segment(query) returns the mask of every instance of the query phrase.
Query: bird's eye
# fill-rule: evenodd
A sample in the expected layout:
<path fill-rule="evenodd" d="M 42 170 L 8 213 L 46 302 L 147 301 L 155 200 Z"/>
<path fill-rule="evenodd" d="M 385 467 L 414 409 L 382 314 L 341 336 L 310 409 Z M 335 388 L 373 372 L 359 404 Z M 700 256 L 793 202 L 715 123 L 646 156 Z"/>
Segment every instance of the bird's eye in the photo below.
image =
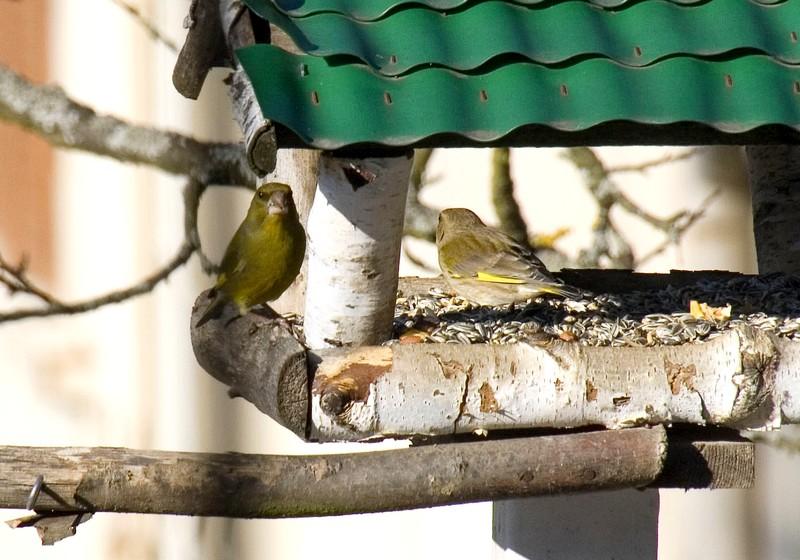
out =
<path fill-rule="evenodd" d="M 257 194 L 259 198 L 263 199 L 264 197 L 264 192 L 259 190 Z"/>

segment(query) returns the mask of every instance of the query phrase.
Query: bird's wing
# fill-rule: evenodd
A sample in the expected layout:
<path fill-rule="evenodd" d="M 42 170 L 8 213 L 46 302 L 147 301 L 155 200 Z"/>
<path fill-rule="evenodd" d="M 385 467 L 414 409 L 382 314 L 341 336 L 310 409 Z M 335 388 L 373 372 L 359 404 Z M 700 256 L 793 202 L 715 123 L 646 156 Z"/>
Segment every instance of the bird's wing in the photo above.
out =
<path fill-rule="evenodd" d="M 253 242 L 253 236 L 258 234 L 258 231 L 248 226 L 247 222 L 243 222 L 237 230 L 227 248 L 220 265 L 221 274 L 218 279 L 217 286 L 220 287 L 232 278 L 235 278 L 241 275 L 251 255 L 248 255 L 248 248 L 258 244 Z"/>
<path fill-rule="evenodd" d="M 562 283 L 550 274 L 540 259 L 531 251 L 503 233 L 495 231 L 491 231 L 481 238 L 481 243 L 489 245 L 489 250 L 485 247 L 481 250 L 477 247 L 470 247 L 467 256 L 450 268 L 451 272 L 463 277 L 472 277 L 489 282 L 513 284 L 538 283 L 558 284 Z"/>

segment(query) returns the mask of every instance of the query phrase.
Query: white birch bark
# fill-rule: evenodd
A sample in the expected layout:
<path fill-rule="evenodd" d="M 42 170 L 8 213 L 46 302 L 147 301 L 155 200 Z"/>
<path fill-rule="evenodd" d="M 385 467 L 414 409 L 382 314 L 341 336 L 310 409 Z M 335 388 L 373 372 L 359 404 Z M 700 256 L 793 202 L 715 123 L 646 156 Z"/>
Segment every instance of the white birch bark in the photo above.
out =
<path fill-rule="evenodd" d="M 398 267 L 408 179 L 412 160 L 410 156 L 359 159 L 334 157 L 323 154 L 320 160 L 318 187 L 308 218 L 308 280 L 306 300 L 305 331 L 307 343 L 312 349 L 353 344 L 374 344 L 382 342 L 390 336 L 398 278 Z"/>
<path fill-rule="evenodd" d="M 800 342 L 777 342 L 762 332 L 747 328 L 730 331 L 708 342 L 667 347 L 637 348 L 597 348 L 557 342 L 547 348 L 522 344 L 504 346 L 423 344 L 355 349 L 351 352 L 323 353 L 312 391 L 311 438 L 321 440 L 350 440 L 374 436 L 466 433 L 478 430 L 537 428 L 565 428 L 598 425 L 610 428 L 673 423 L 708 424 L 741 427 L 777 427 L 783 422 L 800 422 L 800 406 L 789 396 L 800 392 L 797 365 Z"/>

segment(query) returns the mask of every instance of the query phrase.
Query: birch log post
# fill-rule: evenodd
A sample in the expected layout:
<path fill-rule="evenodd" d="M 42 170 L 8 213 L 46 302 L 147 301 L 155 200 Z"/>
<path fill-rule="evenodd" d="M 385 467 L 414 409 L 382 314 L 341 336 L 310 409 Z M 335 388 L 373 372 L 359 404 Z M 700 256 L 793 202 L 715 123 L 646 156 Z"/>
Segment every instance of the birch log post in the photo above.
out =
<path fill-rule="evenodd" d="M 265 181 L 276 181 L 285 183 L 291 186 L 295 203 L 301 223 L 306 227 L 310 210 L 315 194 L 318 172 L 320 152 L 316 150 L 294 149 L 283 149 L 278 151 L 275 169 L 265 177 Z M 301 270 L 289 289 L 270 305 L 279 313 L 294 312 L 303 315 L 304 311 L 308 270 L 308 253 L 306 253 Z"/>
<path fill-rule="evenodd" d="M 308 280 L 305 311 L 305 332 L 307 344 L 313 349 L 355 344 L 376 344 L 390 338 L 398 278 L 398 270 L 406 194 L 412 160 L 410 152 L 394 157 L 366 158 L 335 157 L 326 153 L 321 156 L 317 192 L 310 211 L 307 228 L 308 242 Z"/>
<path fill-rule="evenodd" d="M 800 386 L 795 342 L 777 342 L 768 334 L 747 327 L 729 331 L 705 343 L 645 348 L 590 347 L 556 341 L 545 347 L 524 344 L 502 345 L 423 344 L 357 348 L 349 351 L 319 351 L 320 361 L 313 380 L 310 436 L 320 441 L 349 440 L 381 436 L 440 435 L 489 430 L 531 428 L 567 428 L 598 425 L 614 429 L 633 426 L 681 423 L 743 427 L 774 427 L 782 422 L 800 422 L 798 401 L 790 397 Z"/>
<path fill-rule="evenodd" d="M 418 344 L 328 349 L 309 352 L 309 371 L 291 366 L 289 356 L 271 355 L 253 361 L 251 347 L 268 347 L 275 331 L 292 347 L 303 353 L 288 330 L 274 331 L 272 320 L 255 311 L 225 327 L 223 322 L 209 322 L 201 329 L 191 329 L 196 357 L 205 369 L 271 416 L 283 407 L 280 399 L 288 399 L 294 412 L 272 417 L 302 437 L 307 437 L 305 418 L 311 418 L 313 438 L 320 440 L 355 440 L 383 435 L 448 434 L 483 430 L 567 427 L 601 425 L 612 428 L 643 424 L 672 423 L 716 424 L 740 427 L 778 427 L 783 423 L 800 423 L 800 342 L 744 327 L 723 332 L 706 342 L 671 346 L 638 347 L 589 347 L 555 340 L 548 344 L 487 345 Z M 673 282 L 673 275 L 644 275 L 609 271 L 613 281 L 623 287 L 641 277 L 651 284 Z M 403 279 L 402 288 L 409 294 L 441 284 L 427 279 Z M 209 301 L 201 293 L 195 306 L 193 325 Z M 704 274 L 682 274 L 675 276 L 674 282 L 696 280 Z M 597 286 L 606 271 L 584 272 Z M 313 378 L 313 394 L 309 394 L 308 378 Z"/>
<path fill-rule="evenodd" d="M 787 145 L 766 145 L 762 146 L 748 146 L 746 150 L 752 199 L 754 231 L 759 274 L 778 272 L 794 274 L 800 273 L 800 243 L 798 233 L 798 225 L 800 221 L 800 147 Z"/>

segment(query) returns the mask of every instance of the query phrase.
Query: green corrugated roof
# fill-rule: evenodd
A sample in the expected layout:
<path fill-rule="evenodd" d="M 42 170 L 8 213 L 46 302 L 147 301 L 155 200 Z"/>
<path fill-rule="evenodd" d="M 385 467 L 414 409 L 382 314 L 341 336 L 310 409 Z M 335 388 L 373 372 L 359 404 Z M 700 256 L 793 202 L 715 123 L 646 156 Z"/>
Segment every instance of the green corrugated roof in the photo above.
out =
<path fill-rule="evenodd" d="M 354 144 L 373 143 L 397 146 L 410 145 L 432 135 L 456 135 L 480 142 L 495 140 L 523 126 L 545 125 L 561 131 L 579 131 L 615 120 L 657 125 L 688 121 L 706 124 L 726 132 L 742 132 L 764 125 L 782 125 L 800 130 L 800 0 L 769 1 L 739 0 L 650 0 L 642 2 L 619 0 L 570 0 L 565 2 L 429 0 L 413 2 L 380 0 L 244 0 L 254 12 L 282 29 L 306 55 L 290 54 L 272 45 L 255 45 L 237 53 L 253 84 L 264 115 L 288 128 L 309 145 L 329 149 Z"/>

